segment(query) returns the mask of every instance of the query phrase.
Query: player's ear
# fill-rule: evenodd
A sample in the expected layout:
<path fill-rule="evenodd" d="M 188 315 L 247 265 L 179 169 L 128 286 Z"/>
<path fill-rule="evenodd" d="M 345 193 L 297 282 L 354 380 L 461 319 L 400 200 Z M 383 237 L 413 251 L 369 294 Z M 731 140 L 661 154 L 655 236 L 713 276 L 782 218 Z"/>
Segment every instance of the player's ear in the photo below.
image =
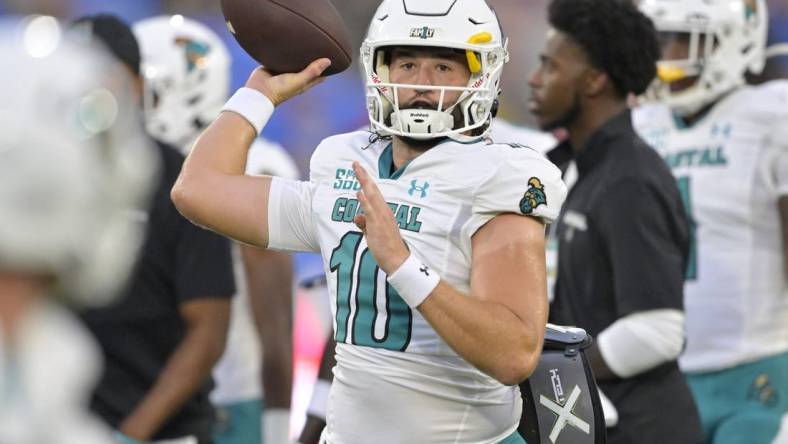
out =
<path fill-rule="evenodd" d="M 608 87 L 612 87 L 609 76 L 605 72 L 593 67 L 589 67 L 583 75 L 583 89 L 586 95 L 590 97 L 595 97 L 603 93 Z"/>

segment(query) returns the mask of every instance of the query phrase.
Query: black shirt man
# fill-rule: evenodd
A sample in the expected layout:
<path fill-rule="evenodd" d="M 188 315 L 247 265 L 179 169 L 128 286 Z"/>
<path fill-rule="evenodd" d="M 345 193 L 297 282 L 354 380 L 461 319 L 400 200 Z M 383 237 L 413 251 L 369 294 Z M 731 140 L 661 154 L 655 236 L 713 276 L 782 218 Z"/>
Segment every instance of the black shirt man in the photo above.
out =
<path fill-rule="evenodd" d="M 549 12 L 550 25 L 539 67 L 530 80 L 533 112 L 543 130 L 566 128 L 569 138 L 548 156 L 562 168 L 572 159 L 580 172 L 553 230 L 558 240 L 558 272 L 550 320 L 553 324 L 581 326 L 597 340 L 588 350 L 589 361 L 600 387 L 618 411 L 618 425 L 608 429 L 608 444 L 696 443 L 701 441 L 697 409 L 675 361 L 683 348 L 683 276 L 688 248 L 689 227 L 674 179 L 662 160 L 632 131 L 626 96 L 642 94 L 655 76 L 659 50 L 654 24 L 630 3 L 613 0 L 553 0 Z"/>

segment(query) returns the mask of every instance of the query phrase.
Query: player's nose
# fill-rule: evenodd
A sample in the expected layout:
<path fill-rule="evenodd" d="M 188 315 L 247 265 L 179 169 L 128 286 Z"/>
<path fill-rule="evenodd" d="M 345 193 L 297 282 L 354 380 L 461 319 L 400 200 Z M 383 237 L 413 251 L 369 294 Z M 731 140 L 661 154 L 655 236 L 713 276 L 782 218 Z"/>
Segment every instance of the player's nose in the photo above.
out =
<path fill-rule="evenodd" d="M 416 76 L 416 84 L 419 85 L 430 85 L 430 86 L 435 84 L 435 74 L 428 64 L 420 64 L 417 69 Z"/>
<path fill-rule="evenodd" d="M 527 83 L 529 87 L 533 90 L 538 89 L 541 85 L 542 80 L 541 75 L 541 69 L 534 69 L 531 73 L 528 79 Z"/>

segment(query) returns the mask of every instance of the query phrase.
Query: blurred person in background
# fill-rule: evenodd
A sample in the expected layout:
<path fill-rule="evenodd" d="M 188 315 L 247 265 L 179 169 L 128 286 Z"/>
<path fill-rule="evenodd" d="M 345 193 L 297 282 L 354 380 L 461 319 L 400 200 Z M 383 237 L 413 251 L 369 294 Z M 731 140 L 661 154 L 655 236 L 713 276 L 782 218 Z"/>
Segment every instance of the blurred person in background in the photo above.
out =
<path fill-rule="evenodd" d="M 336 364 L 335 350 L 336 344 L 332 330 L 324 347 L 318 370 L 317 379 L 312 389 L 306 412 L 306 419 L 297 441 L 298 444 L 318 444 L 320 441 L 320 437 L 326 425 L 329 398 L 331 385 L 333 378 L 333 369 Z M 317 291 L 328 297 L 328 290 L 323 283 Z"/>
<path fill-rule="evenodd" d="M 554 226 L 558 244 L 558 271 L 549 322 L 582 327 L 597 339 L 587 352 L 598 386 L 617 410 L 618 424 L 608 429 L 609 444 L 699 443 L 701 431 L 694 401 L 676 362 L 684 341 L 682 284 L 689 241 L 689 228 L 675 180 L 657 154 L 638 137 L 632 127 L 626 96 L 644 92 L 656 74 L 659 47 L 653 23 L 630 3 L 616 0 L 554 0 L 548 9 L 550 26 L 539 66 L 529 81 L 533 93 L 532 110 L 543 130 L 566 128 L 569 138 L 547 155 L 563 168 L 570 160 L 576 163 L 579 175 Z"/>
<path fill-rule="evenodd" d="M 774 80 L 755 87 L 745 85 L 745 73 L 759 74 L 766 62 L 767 10 L 764 0 L 711 1 L 687 0 L 677 3 L 665 0 L 647 0 L 640 6 L 654 21 L 661 36 L 662 52 L 658 78 L 647 97 L 656 101 L 637 110 L 634 119 L 637 130 L 659 152 L 675 175 L 691 220 L 691 247 L 685 282 L 687 346 L 679 361 L 700 408 L 706 442 L 717 444 L 771 444 L 788 412 L 788 80 Z"/>
<path fill-rule="evenodd" d="M 129 274 L 143 237 L 145 222 L 136 216 L 146 208 L 158 167 L 157 154 L 145 136 L 136 111 L 129 75 L 101 48 L 89 47 L 65 40 L 60 24 L 52 17 L 38 16 L 22 21 L 7 18 L 0 26 L 0 53 L 6 65 L 0 74 L 0 218 L 0 412 L 0 442 L 18 444 L 107 444 L 112 442 L 110 430 L 88 412 L 89 397 L 101 371 L 101 352 L 92 337 L 66 307 L 101 306 L 113 300 Z"/>
<path fill-rule="evenodd" d="M 161 142 L 157 142 L 164 169 L 163 178 L 156 183 L 155 201 L 149 212 L 140 216 L 147 218 L 150 227 L 141 259 L 131 279 L 131 286 L 115 304 L 83 313 L 83 320 L 99 341 L 106 361 L 106 369 L 94 395 L 92 407 L 109 425 L 117 430 L 116 439 L 124 444 L 163 440 L 186 444 L 211 444 L 215 413 L 208 397 L 212 387 L 211 371 L 224 350 L 230 312 L 230 299 L 235 292 L 229 242 L 220 236 L 193 225 L 179 214 L 169 198 L 169 191 L 181 168 L 184 158 L 178 150 Z M 74 26 L 75 31 L 106 45 L 136 79 L 136 111 L 141 112 L 143 95 L 139 46 L 130 28 L 114 16 L 97 15 L 78 19 Z"/>
<path fill-rule="evenodd" d="M 214 438 L 217 444 L 283 444 L 290 442 L 289 433 L 293 367 L 292 363 L 293 273 L 291 255 L 233 243 L 233 262 L 238 292 L 232 303 L 229 334 L 226 348 L 221 360 L 213 371 L 217 385 L 210 398 L 219 409 Z M 145 78 L 145 118 L 150 135 L 182 149 L 186 155 L 203 129 L 217 117 L 228 96 L 231 62 L 227 50 L 219 37 L 203 24 L 180 15 L 152 17 L 134 24 L 133 29 L 140 45 L 143 74 Z M 249 149 L 245 174 L 275 176 L 296 180 L 300 176 L 294 162 L 281 146 L 258 138 Z"/>

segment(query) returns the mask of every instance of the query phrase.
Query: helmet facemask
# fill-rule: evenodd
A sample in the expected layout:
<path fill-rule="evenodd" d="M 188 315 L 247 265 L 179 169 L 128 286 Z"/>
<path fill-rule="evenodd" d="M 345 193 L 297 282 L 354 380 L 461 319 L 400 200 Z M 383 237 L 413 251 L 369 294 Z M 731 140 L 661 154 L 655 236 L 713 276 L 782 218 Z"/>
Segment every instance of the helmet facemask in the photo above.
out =
<path fill-rule="evenodd" d="M 483 0 L 464 0 L 425 2 L 421 0 L 384 0 L 373 18 L 366 38 L 361 48 L 361 62 L 366 80 L 366 102 L 372 130 L 382 135 L 403 137 L 418 140 L 426 140 L 447 137 L 460 141 L 474 140 L 487 134 L 496 108 L 503 65 L 508 61 L 508 53 L 498 20 L 495 14 Z M 419 53 L 445 50 L 458 53 L 470 72 L 468 82 L 462 85 L 413 84 L 397 83 L 391 79 L 390 55 L 393 50 L 412 50 Z M 406 104 L 401 103 L 403 90 L 416 91 L 433 91 L 431 101 L 438 99 L 433 109 L 415 108 L 403 108 Z M 431 80 L 422 83 L 438 82 Z"/>
<path fill-rule="evenodd" d="M 494 105 L 500 91 L 500 80 L 502 69 L 507 57 L 506 49 L 502 47 L 476 51 L 459 48 L 446 48 L 465 52 L 469 62 L 470 76 L 466 86 L 397 84 L 390 81 L 389 58 L 393 47 L 375 47 L 366 42 L 362 48 L 362 60 L 367 72 L 367 105 L 372 129 L 378 133 L 422 140 L 443 137 L 448 137 L 463 141 L 475 139 L 485 134 L 489 130 Z M 404 89 L 419 91 L 439 91 L 437 109 L 403 108 L 399 100 L 399 92 Z M 447 100 L 447 96 L 460 92 L 457 100 L 451 103 Z"/>

